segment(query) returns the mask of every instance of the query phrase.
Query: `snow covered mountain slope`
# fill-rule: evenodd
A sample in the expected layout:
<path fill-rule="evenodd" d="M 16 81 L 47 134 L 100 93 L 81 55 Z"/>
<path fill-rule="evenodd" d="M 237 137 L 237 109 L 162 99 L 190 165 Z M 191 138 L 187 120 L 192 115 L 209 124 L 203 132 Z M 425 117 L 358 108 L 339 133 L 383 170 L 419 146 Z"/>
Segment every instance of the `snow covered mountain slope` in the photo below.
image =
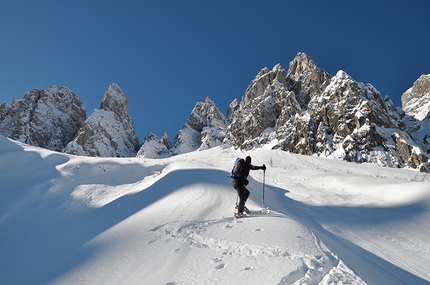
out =
<path fill-rule="evenodd" d="M 430 284 L 430 210 L 429 175 L 412 171 L 353 164 L 342 161 L 296 155 L 278 150 L 261 149 L 245 152 L 216 148 L 161 159 L 80 157 L 28 146 L 0 136 L 0 278 L 2 284 L 271 284 Z M 232 218 L 236 195 L 227 176 L 236 157 L 250 155 L 256 165 L 266 164 L 268 168 L 264 176 L 261 170 L 251 172 L 249 188 L 251 196 L 247 204 L 252 215 L 239 220 Z M 265 205 L 271 209 L 270 213 L 260 213 L 264 180 Z"/>

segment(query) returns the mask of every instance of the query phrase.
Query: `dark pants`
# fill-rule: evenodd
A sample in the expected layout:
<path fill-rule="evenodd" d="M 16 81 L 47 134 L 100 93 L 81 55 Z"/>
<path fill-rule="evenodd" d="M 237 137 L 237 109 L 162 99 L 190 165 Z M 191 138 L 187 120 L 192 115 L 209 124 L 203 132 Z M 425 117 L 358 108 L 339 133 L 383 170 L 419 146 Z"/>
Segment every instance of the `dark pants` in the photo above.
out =
<path fill-rule="evenodd" d="M 250 194 L 250 191 L 246 189 L 245 185 L 243 183 L 242 179 L 234 179 L 232 185 L 233 183 L 233 187 L 237 190 L 239 198 L 238 211 L 238 212 L 243 213 L 245 204 Z"/>

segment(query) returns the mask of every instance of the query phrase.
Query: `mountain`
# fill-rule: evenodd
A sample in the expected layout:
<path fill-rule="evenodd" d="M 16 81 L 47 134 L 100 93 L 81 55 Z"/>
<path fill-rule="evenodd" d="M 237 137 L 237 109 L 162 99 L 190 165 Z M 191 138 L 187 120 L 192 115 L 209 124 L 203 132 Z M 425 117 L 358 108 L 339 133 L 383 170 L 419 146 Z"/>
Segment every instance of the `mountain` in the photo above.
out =
<path fill-rule="evenodd" d="M 272 148 L 304 155 L 333 158 L 358 163 L 369 163 L 381 166 L 400 168 L 407 167 L 424 172 L 430 172 L 430 75 L 422 75 L 402 97 L 402 109 L 398 107 L 387 97 L 383 97 L 377 89 L 370 84 L 356 81 L 344 71 L 340 70 L 333 76 L 322 69 L 305 53 L 298 53 L 290 64 L 287 72 L 279 63 L 270 70 L 264 67 L 251 82 L 241 100 L 234 99 L 228 107 L 226 117 L 209 98 L 202 102 L 198 102 L 192 110 L 189 118 L 171 143 L 166 133 L 161 139 L 150 132 L 140 146 L 132 120 L 128 113 L 128 100 L 118 85 L 112 84 L 105 92 L 100 109 L 94 111 L 84 123 L 85 109 L 75 94 L 65 87 L 51 87 L 45 90 L 36 89 L 28 92 L 21 101 L 15 100 L 10 107 L 4 103 L 0 106 L 0 134 L 33 145 L 77 155 L 107 157 L 137 157 L 158 158 L 221 146 L 247 150 L 268 145 Z"/>
<path fill-rule="evenodd" d="M 131 157 L 135 156 L 139 148 L 139 141 L 134 129 L 134 124 L 128 112 L 128 106 L 129 102 L 120 88 L 117 84 L 112 84 L 106 90 L 103 97 L 100 108 L 95 110 L 89 117 L 81 128 L 76 138 L 68 144 L 64 150 L 65 153 L 87 156 L 108 157 Z"/>
<path fill-rule="evenodd" d="M 159 158 L 164 155 L 168 153 L 168 151 L 171 147 L 171 143 L 169 138 L 166 133 L 161 138 L 152 133 L 149 133 L 144 139 L 144 140 L 136 156 L 136 157 L 141 158 Z"/>
<path fill-rule="evenodd" d="M 430 108 L 430 87 L 428 76 L 423 76 L 402 97 L 406 113 L 395 105 L 388 97 L 383 98 L 379 91 L 371 85 L 356 81 L 344 71 L 340 70 L 336 75 L 332 76 L 322 69 L 305 53 L 299 53 L 290 64 L 287 73 L 279 63 L 270 70 L 264 67 L 252 80 L 240 102 L 236 98 L 229 106 L 225 118 L 208 97 L 204 103 L 197 103 L 185 125 L 176 136 L 174 146 L 167 151 L 173 155 L 210 148 L 215 146 L 230 147 L 246 150 L 269 145 L 274 149 L 280 149 L 294 153 L 339 159 L 359 163 L 369 163 L 381 166 L 400 168 L 405 166 L 425 172 L 429 172 L 430 143 L 430 119 L 425 119 Z M 166 149 L 163 149 L 162 155 L 166 154 Z"/>
<path fill-rule="evenodd" d="M 428 190 L 430 175 L 402 169 L 385 168 L 330 159 L 298 155 L 266 146 L 248 151 L 214 148 L 158 159 L 84 157 L 55 152 L 17 142 L 0 136 L 0 162 L 0 186 L 0 275 L 2 284 L 239 284 L 309 284 L 330 285 L 353 284 L 430 285 L 430 223 L 430 194 Z M 250 155 L 256 165 L 267 164 L 267 171 L 251 170 L 248 188 L 252 194 L 246 203 L 252 214 L 242 219 L 233 219 L 236 192 L 227 177 L 236 157 Z M 269 211 L 261 211 L 263 194 Z"/>
<path fill-rule="evenodd" d="M 304 155 L 325 157 L 339 159 L 357 163 L 369 163 L 381 166 L 400 168 L 405 166 L 425 172 L 429 172 L 430 134 L 426 126 L 430 126 L 430 119 L 424 120 L 430 107 L 430 85 L 426 76 L 422 76 L 403 97 L 405 112 L 399 108 L 387 97 L 383 98 L 379 91 L 370 84 L 361 83 L 356 81 L 344 71 L 340 70 L 336 75 L 332 76 L 316 65 L 312 58 L 303 53 L 298 53 L 290 64 L 287 73 L 279 63 L 270 70 L 264 67 L 251 82 L 240 102 L 236 99 L 228 106 L 227 117 L 223 115 L 208 97 L 204 103 L 197 103 L 185 125 L 179 132 L 171 149 L 153 152 L 165 156 L 166 152 L 174 155 L 218 146 L 249 150 L 267 145 L 273 148 Z M 144 143 L 147 152 L 151 152 L 148 148 L 149 144 Z"/>
<path fill-rule="evenodd" d="M 396 109 L 388 97 L 382 98 L 381 94 L 372 85 L 357 82 L 344 71 L 340 71 L 333 77 L 316 65 L 310 57 L 300 52 L 291 63 L 287 74 L 279 63 L 271 70 L 265 68 L 260 71 L 247 89 L 244 97 L 239 106 L 233 113 L 231 123 L 227 129 L 224 144 L 247 150 L 270 143 L 272 147 L 299 154 L 329 157 L 359 163 L 365 162 L 382 166 L 397 167 L 406 166 L 429 172 L 428 153 L 413 139 L 401 112 Z"/>
<path fill-rule="evenodd" d="M 405 113 L 403 119 L 413 139 L 429 157 L 430 155 L 430 74 L 426 75 L 423 75 L 415 82 L 413 86 L 402 95 L 402 106 Z"/>
<path fill-rule="evenodd" d="M 66 87 L 52 85 L 45 89 L 33 89 L 27 92 L 21 100 L 14 99 L 10 106 L 3 102 L 0 106 L 0 134 L 10 138 L 27 144 L 45 148 L 57 151 L 62 151 L 65 146 L 75 137 L 78 131 L 82 126 L 86 117 L 86 109 L 76 94 Z"/>
<path fill-rule="evenodd" d="M 154 158 L 169 155 L 176 155 L 189 152 L 196 150 L 203 150 L 222 145 L 223 140 L 225 136 L 225 131 L 227 126 L 227 122 L 224 116 L 209 97 L 207 97 L 204 102 L 197 102 L 184 126 L 179 131 L 175 138 L 174 143 L 172 147 L 166 133 L 161 139 L 153 134 L 148 134 L 144 141 L 138 154 L 139 157 L 149 157 Z"/>
<path fill-rule="evenodd" d="M 402 102 L 402 108 L 406 114 L 414 117 L 419 120 L 423 120 L 429 117 L 430 111 L 430 74 L 420 76 L 414 83 L 413 86 L 404 93 L 401 98 Z"/>

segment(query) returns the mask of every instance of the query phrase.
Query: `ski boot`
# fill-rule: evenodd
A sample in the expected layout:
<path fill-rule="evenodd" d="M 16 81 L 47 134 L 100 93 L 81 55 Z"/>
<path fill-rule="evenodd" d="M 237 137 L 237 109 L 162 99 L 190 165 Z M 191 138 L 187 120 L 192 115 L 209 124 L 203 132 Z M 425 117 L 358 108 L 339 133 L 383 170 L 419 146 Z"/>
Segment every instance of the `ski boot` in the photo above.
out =
<path fill-rule="evenodd" d="M 239 212 L 235 212 L 234 216 L 235 214 L 235 218 L 243 218 L 243 213 Z"/>

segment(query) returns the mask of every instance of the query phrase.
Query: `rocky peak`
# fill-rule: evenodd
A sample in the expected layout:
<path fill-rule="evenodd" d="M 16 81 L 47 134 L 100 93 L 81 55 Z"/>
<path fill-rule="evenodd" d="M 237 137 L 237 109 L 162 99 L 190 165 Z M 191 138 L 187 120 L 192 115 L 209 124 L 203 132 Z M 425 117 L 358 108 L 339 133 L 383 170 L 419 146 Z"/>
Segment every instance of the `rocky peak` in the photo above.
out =
<path fill-rule="evenodd" d="M 331 80 L 329 85 L 326 88 L 321 97 L 326 99 L 326 107 L 333 111 L 340 110 L 339 114 L 343 117 L 345 126 L 350 129 L 345 135 L 350 133 L 352 129 L 361 127 L 367 119 L 376 124 L 388 128 L 398 128 L 397 124 L 388 110 L 386 104 L 379 91 L 369 84 L 358 83 L 344 71 L 340 70 Z M 339 121 L 335 120 L 332 122 L 333 128 L 339 125 Z M 329 120 L 328 117 L 324 117 L 326 122 Z M 315 111 L 314 109 L 313 114 L 318 115 Z M 321 100 L 316 99 L 314 102 Z M 347 126 L 349 123 L 350 127 Z"/>
<path fill-rule="evenodd" d="M 113 83 L 106 90 L 102 99 L 101 105 L 100 108 L 101 110 L 105 110 L 113 112 L 118 115 L 122 116 L 123 114 L 127 114 L 128 116 L 128 108 L 129 102 L 128 100 L 121 89 L 117 84 Z"/>
<path fill-rule="evenodd" d="M 169 138 L 165 132 L 161 138 L 156 135 L 152 133 L 149 133 L 145 138 L 140 149 L 137 154 L 136 157 L 143 158 L 158 158 L 168 153 L 168 151 L 171 147 L 170 139 Z"/>
<path fill-rule="evenodd" d="M 254 99 L 262 95 L 266 92 L 266 88 L 273 85 L 277 83 L 284 85 L 286 84 L 285 71 L 280 64 L 276 64 L 271 71 L 267 68 L 263 68 L 257 75 L 247 88 L 243 102 L 246 105 L 250 103 Z"/>
<path fill-rule="evenodd" d="M 402 107 L 406 114 L 414 117 L 419 120 L 422 120 L 430 115 L 430 74 L 426 75 L 421 75 L 415 82 L 412 87 L 403 94 L 401 98 L 402 103 Z"/>
<path fill-rule="evenodd" d="M 190 127 L 199 132 L 202 132 L 203 128 L 207 127 L 212 128 L 212 127 L 221 128 L 225 128 L 226 123 L 224 116 L 215 105 L 213 101 L 208 97 L 206 97 L 205 102 L 198 102 L 195 106 L 191 113 L 190 117 L 187 121 L 187 123 Z"/>
<path fill-rule="evenodd" d="M 415 82 L 412 87 L 407 90 L 402 96 L 402 105 L 406 115 L 404 115 L 403 120 L 413 139 L 422 149 L 429 158 L 430 156 L 430 74 L 426 75 L 421 75 Z"/>
<path fill-rule="evenodd" d="M 27 92 L 21 100 L 14 99 L 10 106 L 4 103 L 0 106 L 0 133 L 6 137 L 32 145 L 41 147 L 56 151 L 62 151 L 68 142 L 72 140 L 84 122 L 86 117 L 86 110 L 81 101 L 74 92 L 64 86 L 58 86 L 52 85 L 45 89 L 33 89 Z"/>
<path fill-rule="evenodd" d="M 226 134 L 224 144 L 244 149 L 248 149 L 271 143 L 272 147 L 300 154 L 332 157 L 353 162 L 367 162 L 384 166 L 417 168 L 423 171 L 428 171 L 428 159 L 424 151 L 414 141 L 407 129 L 401 115 L 389 98 L 383 99 L 380 93 L 370 84 L 359 83 L 345 72 L 341 70 L 333 77 L 316 65 L 310 57 L 300 52 L 290 64 L 286 77 L 280 65 L 275 66 L 271 71 L 266 68 L 262 69 L 250 84 L 242 101 L 235 107 Z M 430 141 L 430 134 L 421 141 Z"/>
<path fill-rule="evenodd" d="M 294 94 L 288 91 L 289 87 L 286 82 L 285 71 L 279 63 L 270 70 L 266 68 L 262 69 L 248 87 L 245 94 L 245 97 L 231 117 L 231 124 L 229 125 L 224 143 L 227 145 L 233 145 L 237 147 L 243 147 L 247 149 L 252 148 L 255 143 L 254 139 L 259 138 L 259 143 L 270 140 L 272 137 L 266 137 L 263 139 L 259 136 L 266 130 L 275 127 L 277 120 L 281 114 L 286 103 L 293 101 L 297 103 Z"/>
<path fill-rule="evenodd" d="M 103 97 L 100 109 L 96 109 L 85 122 L 76 138 L 66 146 L 64 152 L 77 155 L 104 157 L 131 157 L 135 156 L 139 148 L 138 138 L 134 129 L 134 124 L 128 112 L 128 100 L 117 84 L 113 84 L 106 89 Z"/>
<path fill-rule="evenodd" d="M 193 109 L 189 118 L 184 126 L 178 133 L 175 139 L 175 143 L 172 152 L 175 155 L 188 152 L 199 149 L 205 149 L 221 145 L 225 136 L 226 120 L 224 116 L 210 99 L 208 96 L 204 102 L 198 102 Z"/>
<path fill-rule="evenodd" d="M 289 86 L 289 90 L 293 91 L 296 95 L 296 98 L 303 110 L 306 109 L 308 103 L 311 97 L 315 95 L 321 95 L 331 80 L 331 75 L 322 69 L 318 67 L 311 57 L 304 53 L 298 53 L 291 63 L 290 62 L 286 80 L 287 80 Z"/>

